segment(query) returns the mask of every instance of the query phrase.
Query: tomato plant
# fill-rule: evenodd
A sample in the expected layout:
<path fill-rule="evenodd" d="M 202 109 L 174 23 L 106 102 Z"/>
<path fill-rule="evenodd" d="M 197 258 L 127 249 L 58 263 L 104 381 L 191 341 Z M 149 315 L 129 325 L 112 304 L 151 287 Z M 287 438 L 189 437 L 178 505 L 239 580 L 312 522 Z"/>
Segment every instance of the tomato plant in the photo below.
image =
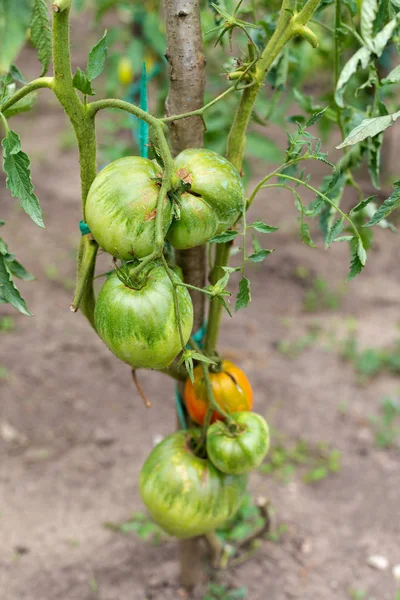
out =
<path fill-rule="evenodd" d="M 399 68 L 388 69 L 383 62 L 398 41 L 400 10 L 399 2 L 326 0 L 226 2 L 204 4 L 177 1 L 164 3 L 164 22 L 158 17 L 159 3 L 153 2 L 147 7 L 129 4 L 126 25 L 106 33 L 90 51 L 87 62 L 72 72 L 70 34 L 71 0 L 53 0 L 51 25 L 46 1 L 0 2 L 0 123 L 4 133 L 2 147 L 6 186 L 36 224 L 44 228 L 42 211 L 32 183 L 29 158 L 22 150 L 20 136 L 9 127 L 12 117 L 31 108 L 38 90 L 51 90 L 72 124 L 79 152 L 82 201 L 76 289 L 71 306 L 73 312 L 80 310 L 110 350 L 133 368 L 161 369 L 179 382 L 177 407 L 184 427 L 189 420 L 189 429 L 172 435 L 154 449 L 143 467 L 140 482 L 142 497 L 153 517 L 168 531 L 181 538 L 206 534 L 215 555 L 225 554 L 212 531 L 234 515 L 243 495 L 246 479 L 240 474 L 258 466 L 270 444 L 267 424 L 251 411 L 254 394 L 242 369 L 219 358 L 218 341 L 223 309 L 232 317 L 230 298 L 235 293 L 234 311 L 244 309 L 251 300 L 251 266 L 267 259 L 274 251 L 262 240 L 280 228 L 259 220 L 249 222 L 246 212 L 263 194 L 272 201 L 277 187 L 293 198 L 301 242 L 314 249 L 311 224 L 318 221 L 324 246 L 347 243 L 351 260 L 347 281 L 361 274 L 373 243 L 372 228 L 394 229 L 387 217 L 400 205 L 400 182 L 395 180 L 393 192 L 378 207 L 373 196 L 357 182 L 358 169 L 366 163 L 373 189 L 379 190 L 383 134 L 400 116 L 391 88 L 400 82 Z M 140 157 L 110 140 L 108 154 L 118 158 L 98 172 L 97 115 L 110 109 L 138 121 Z M 25 315 L 31 314 L 14 281 L 33 278 L 0 238 L 0 303 L 9 303 Z M 14 63 L 29 29 L 40 63 L 40 76 L 27 83 Z M 105 250 L 114 269 L 96 297 L 94 286 L 98 248 Z M 260 128 L 274 122 L 288 129 L 286 150 L 252 127 L 254 121 Z M 342 152 L 335 164 L 330 161 L 320 138 L 336 127 Z M 317 75 L 325 76 L 317 101 L 305 92 L 304 78 L 316 79 L 309 65 L 323 65 Z M 124 99 L 103 96 L 98 79 L 106 65 L 109 44 L 113 47 L 105 90 L 124 90 Z M 255 155 L 262 159 L 263 175 L 244 192 L 250 158 Z M 145 59 L 162 82 L 161 91 L 149 104 Z M 315 182 L 308 170 L 311 161 L 323 162 L 328 170 L 323 180 Z M 354 189 L 358 200 L 342 205 L 346 187 Z M 96 3 L 98 18 L 118 1 Z M 189 562 L 199 561 L 194 544 L 185 547 Z M 205 92 L 206 53 L 213 70 Z M 167 78 L 169 83 L 165 115 L 161 114 Z M 210 35 L 204 50 L 202 22 Z M 236 266 L 228 266 L 234 248 L 237 258 Z M 301 114 L 288 113 L 294 102 Z M 52 61 L 54 74 L 46 75 Z M 230 277 L 238 274 L 238 286 Z M 214 42 L 218 50 L 207 51 Z"/>
<path fill-rule="evenodd" d="M 258 414 L 247 412 L 240 412 L 231 415 L 233 422 L 229 425 L 219 421 L 210 426 L 207 431 L 207 454 L 213 465 L 223 473 L 236 474 L 246 473 L 258 467 L 266 456 L 269 448 L 269 429 L 265 420 Z"/>
<path fill-rule="evenodd" d="M 217 373 L 210 372 L 209 377 L 215 400 L 219 407 L 225 412 L 232 413 L 251 410 L 253 402 L 253 394 L 251 386 L 244 372 L 238 367 L 228 360 L 223 360 Z M 199 364 L 194 370 L 194 381 L 188 378 L 185 385 L 184 398 L 186 407 L 190 416 L 196 424 L 203 425 L 209 406 L 209 401 L 207 389 L 207 383 L 202 371 L 202 367 Z M 211 417 L 211 422 L 218 420 L 223 418 L 215 409 Z"/>

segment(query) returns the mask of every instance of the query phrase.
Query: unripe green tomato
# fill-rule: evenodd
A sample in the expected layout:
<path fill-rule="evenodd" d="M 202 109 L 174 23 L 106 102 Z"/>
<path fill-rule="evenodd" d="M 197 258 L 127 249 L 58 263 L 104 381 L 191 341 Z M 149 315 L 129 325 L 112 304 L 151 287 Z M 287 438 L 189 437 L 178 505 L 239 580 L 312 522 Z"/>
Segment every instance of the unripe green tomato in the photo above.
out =
<path fill-rule="evenodd" d="M 142 499 L 154 520 L 170 534 L 182 539 L 202 535 L 219 527 L 234 516 L 241 504 L 246 490 L 247 480 L 246 476 L 229 476 L 218 471 L 209 460 L 196 456 L 191 448 L 201 434 L 200 430 L 182 430 L 169 436 L 154 448 L 146 460 L 140 475 L 140 491 Z"/>
<path fill-rule="evenodd" d="M 239 432 L 235 432 L 226 424 L 219 421 L 213 424 L 207 431 L 207 455 L 216 468 L 227 474 L 244 474 L 258 467 L 268 452 L 270 440 L 268 424 L 259 414 L 248 412 L 241 412 L 230 415 L 239 427 Z"/>
<path fill-rule="evenodd" d="M 154 250 L 155 232 L 156 208 L 159 191 L 159 184 L 154 179 L 160 175 L 160 170 L 155 163 L 145 158 L 137 157 L 125 157 L 112 162 L 99 172 L 92 184 L 87 199 L 85 211 L 86 220 L 93 236 L 99 245 L 112 255 L 124 260 L 130 260 L 134 257 L 141 258 L 150 254 Z M 163 223 L 163 233 L 166 234 L 171 220 L 171 202 L 166 198 L 164 202 Z"/>
<path fill-rule="evenodd" d="M 174 219 L 168 232 L 167 239 L 176 249 L 186 249 L 200 245 L 205 243 L 214 236 L 218 228 L 218 220 L 216 214 L 210 206 L 200 198 L 189 193 L 182 193 L 180 200 L 180 208 L 181 216 L 180 220 Z"/>
<path fill-rule="evenodd" d="M 172 284 L 161 263 L 153 262 L 145 270 L 141 289 L 133 289 L 125 285 L 115 272 L 107 279 L 100 291 L 95 307 L 95 323 L 96 331 L 110 350 L 120 359 L 135 368 L 162 369 L 168 367 L 173 360 L 182 349 L 175 313 Z M 193 326 L 193 304 L 186 288 L 179 286 L 176 290 L 184 343 L 188 342 Z M 171 276 L 179 282 L 179 277 L 172 271 Z M 133 270 L 133 265 L 129 272 Z"/>
<path fill-rule="evenodd" d="M 179 178 L 191 186 L 189 191 L 191 198 L 182 195 L 182 203 L 180 211 L 180 219 L 175 219 L 167 237 L 176 248 L 185 249 L 206 243 L 215 234 L 224 231 L 235 223 L 243 210 L 245 200 L 243 182 L 237 169 L 226 159 L 212 150 L 204 149 L 186 149 L 175 158 L 176 173 Z"/>

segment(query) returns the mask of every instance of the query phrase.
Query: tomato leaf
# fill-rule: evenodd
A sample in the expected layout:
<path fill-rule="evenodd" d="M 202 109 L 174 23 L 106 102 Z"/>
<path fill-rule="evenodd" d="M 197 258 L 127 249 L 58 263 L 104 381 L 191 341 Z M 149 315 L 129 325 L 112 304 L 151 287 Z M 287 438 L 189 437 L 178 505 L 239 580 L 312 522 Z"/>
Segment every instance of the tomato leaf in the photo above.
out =
<path fill-rule="evenodd" d="M 389 216 L 391 212 L 400 206 L 400 179 L 394 183 L 395 189 L 391 195 L 385 200 L 372 217 L 363 227 L 371 227 L 379 223 L 388 216 Z"/>
<path fill-rule="evenodd" d="M 365 208 L 371 201 L 375 200 L 376 196 L 374 195 L 372 196 L 367 197 L 369 198 L 364 199 L 357 204 L 356 206 L 351 209 L 349 214 L 351 215 Z"/>
<path fill-rule="evenodd" d="M 41 77 L 47 73 L 51 57 L 51 31 L 48 13 L 47 0 L 32 0 L 32 13 L 30 26 L 32 43 L 38 52 L 38 58 L 42 66 Z"/>
<path fill-rule="evenodd" d="M 372 44 L 373 40 L 372 35 L 373 31 L 373 27 L 376 16 L 378 12 L 378 0 L 363 0 L 361 8 L 361 15 L 360 19 L 361 33 L 363 38 L 367 45 Z"/>
<path fill-rule="evenodd" d="M 372 118 L 364 119 L 361 124 L 354 128 L 342 143 L 336 148 L 339 149 L 361 142 L 368 137 L 374 137 L 388 128 L 393 125 L 396 120 L 400 117 L 400 110 L 392 114 Z"/>
<path fill-rule="evenodd" d="M 14 61 L 25 41 L 26 32 L 29 25 L 31 13 L 31 0 L 1 0 L 0 5 L 0 73 L 8 72 L 11 65 Z"/>
<path fill-rule="evenodd" d="M 246 228 L 252 228 L 261 233 L 272 233 L 279 230 L 279 228 L 278 227 L 270 226 L 261 221 L 256 221 L 246 226 L 248 227 Z"/>
<path fill-rule="evenodd" d="M 353 238 L 350 244 L 351 253 L 350 270 L 348 275 L 346 281 L 350 281 L 352 279 L 364 269 L 364 265 L 360 259 L 359 252 L 359 242 L 358 238 Z"/>
<path fill-rule="evenodd" d="M 248 259 L 249 260 L 255 263 L 261 262 L 269 255 L 275 250 L 273 249 L 261 249 L 247 257 Z"/>
<path fill-rule="evenodd" d="M 19 291 L 14 284 L 12 278 L 5 256 L 1 252 L 0 257 L 0 297 L 9 303 L 22 313 L 28 316 L 33 316 L 31 312 L 28 309 L 24 300 L 21 296 Z"/>
<path fill-rule="evenodd" d="M 250 281 L 246 277 L 242 277 L 242 278 L 239 284 L 239 291 L 236 299 L 235 308 L 235 312 L 239 311 L 242 308 L 246 308 L 251 300 L 250 285 Z"/>
<path fill-rule="evenodd" d="M 42 213 L 37 196 L 34 193 L 34 187 L 31 180 L 30 163 L 28 156 L 22 151 L 19 135 L 10 130 L 2 141 L 3 153 L 3 167 L 6 174 L 6 186 L 10 191 L 12 195 L 20 200 L 21 206 L 24 210 L 38 226 L 45 228 L 43 221 Z"/>
<path fill-rule="evenodd" d="M 300 236 L 302 241 L 312 248 L 316 248 L 316 246 L 311 237 L 309 225 L 307 223 L 303 222 L 302 221 L 300 228 Z"/>
<path fill-rule="evenodd" d="M 330 247 L 333 242 L 338 235 L 342 232 L 343 228 L 343 218 L 341 217 L 335 221 L 330 230 L 327 237 L 326 242 L 326 247 Z"/>
<path fill-rule="evenodd" d="M 224 243 L 229 242 L 235 239 L 238 234 L 238 232 L 234 230 L 228 230 L 220 234 L 215 235 L 215 236 L 208 241 L 211 243 Z"/>
<path fill-rule="evenodd" d="M 83 71 L 78 67 L 75 74 L 73 78 L 73 86 L 85 95 L 95 95 L 95 93 L 91 86 L 90 80 L 84 71 Z"/>
<path fill-rule="evenodd" d="M 106 31 L 101 39 L 91 50 L 89 54 L 86 73 L 89 83 L 99 76 L 103 71 L 108 52 L 107 37 L 107 31 Z"/>

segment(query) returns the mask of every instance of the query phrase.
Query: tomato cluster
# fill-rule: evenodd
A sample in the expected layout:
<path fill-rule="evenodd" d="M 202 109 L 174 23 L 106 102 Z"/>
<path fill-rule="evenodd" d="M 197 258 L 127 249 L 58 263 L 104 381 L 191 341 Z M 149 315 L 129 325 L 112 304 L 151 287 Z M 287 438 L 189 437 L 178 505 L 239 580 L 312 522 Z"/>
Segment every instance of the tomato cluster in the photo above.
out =
<path fill-rule="evenodd" d="M 269 431 L 267 423 L 260 415 L 250 412 L 252 401 L 251 387 L 243 371 L 228 361 L 223 361 L 220 373 L 209 374 L 215 399 L 220 408 L 229 413 L 229 419 L 224 422 L 217 412 L 213 413 L 214 423 L 206 430 L 192 429 L 172 434 L 155 447 L 145 462 L 140 475 L 140 490 L 142 498 L 154 520 L 169 533 L 179 538 L 186 538 L 204 534 L 217 528 L 234 516 L 242 501 L 246 488 L 247 473 L 261 464 L 269 449 Z M 188 411 L 193 421 L 204 425 L 205 415 L 208 411 L 208 403 L 201 371 L 196 368 L 194 385 L 188 380 L 185 387 L 185 400 Z"/>
<path fill-rule="evenodd" d="M 153 261 L 142 271 L 139 280 L 135 276 L 137 262 L 153 253 L 155 246 L 156 228 L 159 224 L 164 237 L 177 249 L 185 249 L 206 243 L 210 238 L 234 224 L 243 210 L 244 190 L 241 178 L 234 166 L 223 157 L 210 150 L 190 149 L 182 152 L 175 159 L 174 189 L 165 197 L 162 209 L 161 224 L 157 219 L 157 206 L 162 178 L 162 168 L 154 161 L 139 157 L 124 157 L 113 162 L 98 173 L 89 191 L 85 209 L 85 217 L 91 233 L 101 248 L 128 264 L 123 279 L 118 271 L 109 277 L 100 292 L 95 308 L 95 326 L 98 333 L 110 350 L 119 358 L 135 368 L 163 369 L 171 363 L 182 348 L 176 316 L 173 283 L 176 274 L 170 273 L 172 279 L 167 275 L 159 261 Z M 175 286 L 184 344 L 188 343 L 193 323 L 193 308 L 187 288 Z"/>

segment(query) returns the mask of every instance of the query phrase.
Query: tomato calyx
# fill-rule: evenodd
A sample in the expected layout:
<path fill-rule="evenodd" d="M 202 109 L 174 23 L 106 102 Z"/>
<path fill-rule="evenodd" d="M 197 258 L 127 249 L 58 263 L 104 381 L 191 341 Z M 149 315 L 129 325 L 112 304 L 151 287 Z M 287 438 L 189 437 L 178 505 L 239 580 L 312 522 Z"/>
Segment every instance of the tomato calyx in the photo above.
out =
<path fill-rule="evenodd" d="M 139 272 L 136 277 L 132 277 L 130 271 L 130 267 L 133 264 L 121 260 L 121 266 L 114 265 L 117 275 L 120 281 L 127 287 L 133 290 L 138 291 L 142 289 L 146 285 L 148 277 L 148 273 Z"/>

